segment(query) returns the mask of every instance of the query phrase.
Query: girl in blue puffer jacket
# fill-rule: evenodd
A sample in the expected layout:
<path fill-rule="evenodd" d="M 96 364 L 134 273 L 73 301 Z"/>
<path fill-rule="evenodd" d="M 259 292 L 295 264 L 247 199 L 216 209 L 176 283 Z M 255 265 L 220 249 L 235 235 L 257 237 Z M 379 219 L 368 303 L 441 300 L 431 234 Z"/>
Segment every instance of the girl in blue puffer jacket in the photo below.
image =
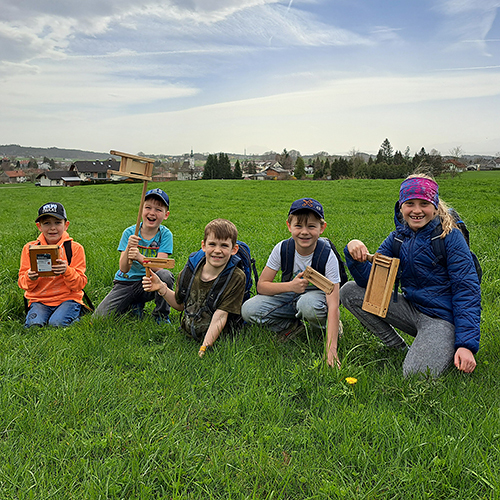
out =
<path fill-rule="evenodd" d="M 429 372 L 434 376 L 438 376 L 453 363 L 459 371 L 470 373 L 477 367 L 474 355 L 479 350 L 480 330 L 481 294 L 479 279 L 466 241 L 438 194 L 438 184 L 430 177 L 423 175 L 412 175 L 401 183 L 399 201 L 396 205 L 395 214 L 396 229 L 384 241 L 377 252 L 393 258 L 393 242 L 396 234 L 403 236 L 399 254 L 401 291 L 396 301 L 391 300 L 386 317 L 382 318 L 361 309 L 371 268 L 367 259 L 368 249 L 360 240 L 351 240 L 344 250 L 348 267 L 355 281 L 346 283 L 340 290 L 340 298 L 343 305 L 358 318 L 361 323 L 387 346 L 408 351 L 403 366 L 403 375 Z M 433 230 L 440 222 L 443 230 L 441 236 L 445 243 L 447 263 L 445 267 L 437 263 L 432 247 L 430 237 Z M 410 348 L 397 332 L 395 327 L 415 338 Z"/>

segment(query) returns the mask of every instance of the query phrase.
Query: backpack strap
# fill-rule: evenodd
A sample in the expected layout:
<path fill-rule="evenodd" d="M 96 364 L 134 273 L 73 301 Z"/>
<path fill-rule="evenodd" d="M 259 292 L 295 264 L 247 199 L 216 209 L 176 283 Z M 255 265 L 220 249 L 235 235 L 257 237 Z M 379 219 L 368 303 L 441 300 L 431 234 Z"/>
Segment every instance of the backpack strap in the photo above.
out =
<path fill-rule="evenodd" d="M 332 248 L 328 240 L 320 237 L 317 241 L 316 247 L 314 251 L 311 267 L 324 276 L 325 274 L 326 263 L 327 263 Z"/>
<path fill-rule="evenodd" d="M 68 263 L 68 267 L 71 264 L 73 252 L 72 251 L 72 242 L 71 240 L 67 240 L 63 242 L 63 245 L 65 250 L 66 258 Z"/>
<path fill-rule="evenodd" d="M 295 252 L 295 242 L 292 237 L 283 241 L 281 247 L 281 260 L 282 282 L 286 282 L 291 281 L 293 275 L 293 271 Z M 331 247 L 327 241 L 323 238 L 319 238 L 315 248 L 312 260 L 311 267 L 320 273 L 324 275 L 325 271 L 326 263 L 328 259 Z"/>
<path fill-rule="evenodd" d="M 349 280 L 345 269 L 345 265 L 334 244 L 328 238 L 319 238 L 312 259 L 311 267 L 323 275 L 325 275 L 326 265 L 332 250 L 337 259 L 339 268 L 340 286 Z M 295 243 L 292 237 L 283 241 L 281 247 L 281 260 L 282 282 L 291 281 L 293 270 L 295 251 Z"/>
<path fill-rule="evenodd" d="M 288 239 L 283 241 L 281 247 L 281 258 L 282 282 L 286 282 L 291 281 L 293 274 L 293 269 L 295 249 L 295 243 L 292 237 Z"/>
<path fill-rule="evenodd" d="M 392 249 L 393 257 L 399 259 L 400 257 L 400 253 L 401 247 L 405 237 L 404 234 L 396 232 L 392 245 Z M 397 302 L 398 297 L 398 293 L 401 275 L 402 275 L 402 270 L 399 265 L 396 276 L 393 294 L 393 302 Z"/>

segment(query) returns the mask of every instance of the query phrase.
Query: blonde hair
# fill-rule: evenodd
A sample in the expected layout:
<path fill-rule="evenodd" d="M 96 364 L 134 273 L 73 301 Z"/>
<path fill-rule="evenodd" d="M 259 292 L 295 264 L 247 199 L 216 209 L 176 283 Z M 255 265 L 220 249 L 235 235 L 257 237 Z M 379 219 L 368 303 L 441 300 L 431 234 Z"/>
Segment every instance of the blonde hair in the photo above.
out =
<path fill-rule="evenodd" d="M 453 228 L 457 228 L 456 222 L 450 212 L 447 204 L 440 198 L 439 199 L 437 210 L 437 215 L 440 219 L 443 231 L 440 236 L 440 238 L 445 238 L 445 236 L 451 232 Z M 415 178 L 422 178 L 429 179 L 436 182 L 434 178 L 428 174 L 420 173 L 410 174 L 406 179 Z"/>
<path fill-rule="evenodd" d="M 219 218 L 211 221 L 206 225 L 204 233 L 204 243 L 210 234 L 213 234 L 215 238 L 221 240 L 225 240 L 230 239 L 234 248 L 235 244 L 236 245 L 238 233 L 235 225 L 231 221 L 224 219 Z"/>

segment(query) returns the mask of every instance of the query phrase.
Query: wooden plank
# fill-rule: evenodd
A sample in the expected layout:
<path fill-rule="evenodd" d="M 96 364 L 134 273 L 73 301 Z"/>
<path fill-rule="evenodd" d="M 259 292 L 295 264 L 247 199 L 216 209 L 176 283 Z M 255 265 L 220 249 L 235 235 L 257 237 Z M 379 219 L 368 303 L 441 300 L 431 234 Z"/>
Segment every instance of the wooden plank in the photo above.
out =
<path fill-rule="evenodd" d="M 307 266 L 304 272 L 303 278 L 308 280 L 308 281 L 328 295 L 334 290 L 335 284 L 318 272 L 311 267 Z"/>
<path fill-rule="evenodd" d="M 170 258 L 155 258 L 151 257 L 143 261 L 143 265 L 146 269 L 146 276 L 150 278 L 150 268 L 159 268 L 170 269 L 174 268 L 175 264 L 175 260 Z"/>
<path fill-rule="evenodd" d="M 372 266 L 362 308 L 364 310 L 380 317 L 386 317 L 399 265 L 399 259 L 388 257 L 377 253 L 369 258 L 372 262 Z"/>
<path fill-rule="evenodd" d="M 143 157 L 122 152 L 114 151 L 116 150 L 111 150 L 110 153 L 112 155 L 128 158 L 139 161 L 144 162 L 150 163 L 154 163 L 155 160 L 150 158 Z"/>

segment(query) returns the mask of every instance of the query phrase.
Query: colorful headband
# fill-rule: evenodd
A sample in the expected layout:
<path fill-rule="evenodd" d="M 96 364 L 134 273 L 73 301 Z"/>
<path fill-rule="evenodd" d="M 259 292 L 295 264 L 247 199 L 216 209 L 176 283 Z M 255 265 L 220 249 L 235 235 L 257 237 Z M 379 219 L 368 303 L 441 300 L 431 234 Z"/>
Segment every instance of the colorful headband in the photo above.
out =
<path fill-rule="evenodd" d="M 400 205 L 411 199 L 420 199 L 425 200 L 433 204 L 437 210 L 439 202 L 438 185 L 434 180 L 420 177 L 411 177 L 402 182 L 400 189 L 399 201 Z"/>

